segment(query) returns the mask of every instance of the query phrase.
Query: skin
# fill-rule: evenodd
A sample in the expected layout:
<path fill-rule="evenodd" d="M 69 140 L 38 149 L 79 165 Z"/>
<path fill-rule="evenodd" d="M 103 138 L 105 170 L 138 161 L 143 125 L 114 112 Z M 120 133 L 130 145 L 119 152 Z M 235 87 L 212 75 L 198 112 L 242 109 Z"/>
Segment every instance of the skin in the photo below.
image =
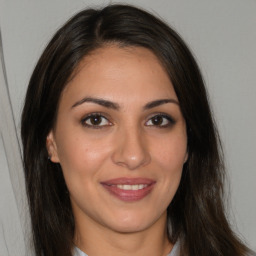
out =
<path fill-rule="evenodd" d="M 111 45 L 97 50 L 83 59 L 77 68 L 75 76 L 63 91 L 60 101 L 55 128 L 49 134 L 47 138 L 47 146 L 52 162 L 60 163 L 69 192 L 75 220 L 75 235 L 74 242 L 83 251 L 90 255 L 103 255 L 107 252 L 111 255 L 168 255 L 173 245 L 168 241 L 166 224 L 167 216 L 166 210 L 176 192 L 180 182 L 183 165 L 187 158 L 187 144 L 186 125 L 180 109 L 177 96 L 166 72 L 154 54 L 145 48 L 135 47 L 121 47 Z M 130 178 L 151 178 L 155 183 L 150 193 L 141 199 L 127 202 L 114 196 L 102 186 L 100 182 L 121 177 Z M 113 103 L 116 109 L 110 104 L 103 106 L 96 101 L 91 102 L 91 98 L 104 100 Z M 87 116 L 97 113 L 96 120 L 96 125 L 92 125 L 93 119 Z M 165 99 L 169 101 L 162 101 L 154 106 L 149 103 Z M 159 113 L 164 114 L 163 118 Z M 173 121 L 168 120 L 169 116 Z"/>

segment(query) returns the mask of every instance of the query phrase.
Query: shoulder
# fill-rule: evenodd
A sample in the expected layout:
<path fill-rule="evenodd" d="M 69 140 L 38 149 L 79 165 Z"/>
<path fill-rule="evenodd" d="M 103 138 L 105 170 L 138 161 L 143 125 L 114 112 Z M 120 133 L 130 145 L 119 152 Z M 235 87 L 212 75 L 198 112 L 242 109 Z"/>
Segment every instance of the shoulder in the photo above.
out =
<path fill-rule="evenodd" d="M 73 252 L 73 256 L 88 256 L 88 255 L 81 251 L 79 248 L 75 247 L 74 246 Z"/>
<path fill-rule="evenodd" d="M 180 256 L 180 252 L 179 254 L 180 250 L 180 241 L 178 240 L 174 245 L 171 251 L 167 256 Z"/>

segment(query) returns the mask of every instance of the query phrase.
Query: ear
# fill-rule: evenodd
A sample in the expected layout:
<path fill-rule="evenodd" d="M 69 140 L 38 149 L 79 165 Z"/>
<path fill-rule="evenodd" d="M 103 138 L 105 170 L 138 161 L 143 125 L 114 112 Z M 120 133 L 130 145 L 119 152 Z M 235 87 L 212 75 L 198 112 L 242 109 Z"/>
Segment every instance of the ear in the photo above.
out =
<path fill-rule="evenodd" d="M 48 155 L 50 160 L 55 163 L 59 163 L 60 162 L 59 159 L 58 154 L 57 147 L 54 136 L 53 131 L 50 131 L 50 132 L 47 137 L 46 140 L 46 149 L 47 147 Z"/>
<path fill-rule="evenodd" d="M 185 155 L 183 164 L 185 164 L 187 161 L 189 157 L 189 149 L 187 144 L 186 154 Z"/>
<path fill-rule="evenodd" d="M 189 155 L 188 151 L 189 150 L 187 150 L 184 161 L 184 165 L 187 161 L 188 159 L 188 153 Z"/>

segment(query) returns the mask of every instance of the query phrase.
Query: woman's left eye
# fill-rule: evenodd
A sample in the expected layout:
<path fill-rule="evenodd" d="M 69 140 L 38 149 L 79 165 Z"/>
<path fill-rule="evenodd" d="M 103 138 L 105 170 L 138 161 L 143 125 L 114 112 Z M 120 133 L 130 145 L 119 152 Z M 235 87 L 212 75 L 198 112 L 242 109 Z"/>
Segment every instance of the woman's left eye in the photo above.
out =
<path fill-rule="evenodd" d="M 146 123 L 147 126 L 154 126 L 162 128 L 164 127 L 168 127 L 174 124 L 175 122 L 170 116 L 161 114 L 157 114 L 159 115 L 156 115 L 150 118 Z"/>
<path fill-rule="evenodd" d="M 82 119 L 82 124 L 87 127 L 94 128 L 101 128 L 105 126 L 110 126 L 111 124 L 111 123 L 107 118 L 100 114 L 92 114 Z"/>

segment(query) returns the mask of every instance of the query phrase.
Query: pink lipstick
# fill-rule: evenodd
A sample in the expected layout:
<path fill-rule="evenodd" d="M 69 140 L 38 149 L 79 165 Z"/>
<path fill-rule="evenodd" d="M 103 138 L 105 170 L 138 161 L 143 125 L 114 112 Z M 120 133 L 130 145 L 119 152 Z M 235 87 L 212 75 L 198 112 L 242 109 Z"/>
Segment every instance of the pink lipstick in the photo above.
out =
<path fill-rule="evenodd" d="M 113 179 L 101 182 L 101 183 L 106 190 L 110 193 L 118 198 L 123 201 L 137 201 L 142 199 L 148 195 L 152 190 L 156 182 L 154 180 L 146 178 L 127 178 L 123 177 L 121 178 Z"/>

